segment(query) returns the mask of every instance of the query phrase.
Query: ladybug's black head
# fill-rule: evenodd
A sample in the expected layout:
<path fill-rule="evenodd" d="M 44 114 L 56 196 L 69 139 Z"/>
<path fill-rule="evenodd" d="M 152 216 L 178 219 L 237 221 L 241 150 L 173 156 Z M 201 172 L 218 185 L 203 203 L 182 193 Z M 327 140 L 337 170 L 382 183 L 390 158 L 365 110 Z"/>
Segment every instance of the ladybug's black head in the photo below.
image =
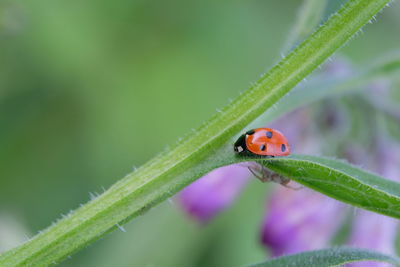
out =
<path fill-rule="evenodd" d="M 234 151 L 239 154 L 240 154 L 246 151 L 246 136 L 244 133 L 243 136 L 242 134 L 234 144 Z"/>

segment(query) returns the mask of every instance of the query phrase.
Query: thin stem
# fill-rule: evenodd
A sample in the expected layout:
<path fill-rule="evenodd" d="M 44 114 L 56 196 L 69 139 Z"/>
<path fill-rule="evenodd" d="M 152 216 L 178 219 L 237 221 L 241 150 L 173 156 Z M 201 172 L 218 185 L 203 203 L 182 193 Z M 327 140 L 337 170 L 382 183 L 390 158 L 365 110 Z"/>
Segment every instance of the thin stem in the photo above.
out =
<path fill-rule="evenodd" d="M 36 236 L 23 245 L 3 254 L 0 258 L 0 266 L 45 266 L 62 260 L 74 252 L 83 248 L 113 230 L 117 228 L 117 224 L 121 224 L 143 213 L 152 207 L 174 194 L 200 176 L 202 173 L 192 173 L 188 176 L 182 174 L 203 161 L 207 155 L 211 155 L 215 150 L 221 147 L 236 134 L 275 103 L 351 38 L 358 30 L 372 19 L 390 0 L 349 0 L 345 5 L 311 36 L 261 78 L 258 82 L 189 136 L 182 142 L 166 152 L 161 154 L 118 182 L 104 193 Z"/>

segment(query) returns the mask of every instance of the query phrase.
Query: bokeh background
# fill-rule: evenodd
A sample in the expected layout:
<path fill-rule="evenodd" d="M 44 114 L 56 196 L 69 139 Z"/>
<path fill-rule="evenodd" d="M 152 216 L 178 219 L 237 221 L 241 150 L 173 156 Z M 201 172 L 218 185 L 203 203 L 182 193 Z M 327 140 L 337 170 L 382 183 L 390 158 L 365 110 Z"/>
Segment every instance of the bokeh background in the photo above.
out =
<path fill-rule="evenodd" d="M 1 0 L 0 8 L 0 252 L 15 246 L 49 225 L 62 215 L 88 201 L 91 193 L 99 193 L 190 131 L 246 88 L 279 59 L 300 2 L 296 0 L 280 1 L 276 0 L 226 1 L 143 0 L 91 1 L 52 0 L 22 1 Z M 164 203 L 125 226 L 126 232 L 118 231 L 107 236 L 90 247 L 74 255 L 60 266 L 234 266 L 264 260 L 267 251 L 259 243 L 259 229 L 265 206 L 265 192 L 270 188 L 254 181 L 244 191 L 232 207 L 204 227 L 187 218 L 173 201 Z M 374 57 L 399 47 L 400 5 L 395 2 L 375 23 L 367 26 L 362 33 L 341 50 L 340 54 L 360 66 Z M 336 9 L 343 1 L 329 1 L 328 13 Z"/>

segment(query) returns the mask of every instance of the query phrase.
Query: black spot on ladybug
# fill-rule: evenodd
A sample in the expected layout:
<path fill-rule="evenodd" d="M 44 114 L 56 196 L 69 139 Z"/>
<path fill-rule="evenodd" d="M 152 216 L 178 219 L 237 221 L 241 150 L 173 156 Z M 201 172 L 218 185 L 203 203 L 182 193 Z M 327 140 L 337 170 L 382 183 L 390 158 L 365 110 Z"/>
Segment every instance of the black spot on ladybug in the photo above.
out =
<path fill-rule="evenodd" d="M 284 152 L 286 151 L 286 146 L 287 145 L 283 144 L 281 146 L 281 151 Z"/>
<path fill-rule="evenodd" d="M 261 145 L 260 148 L 261 151 L 265 151 L 266 150 L 266 146 L 265 145 Z"/>
<path fill-rule="evenodd" d="M 247 135 L 251 135 L 255 133 L 255 131 L 254 130 L 250 130 L 246 132 Z"/>
<path fill-rule="evenodd" d="M 267 131 L 266 134 L 267 139 L 268 138 L 272 138 L 273 134 L 271 131 Z"/>

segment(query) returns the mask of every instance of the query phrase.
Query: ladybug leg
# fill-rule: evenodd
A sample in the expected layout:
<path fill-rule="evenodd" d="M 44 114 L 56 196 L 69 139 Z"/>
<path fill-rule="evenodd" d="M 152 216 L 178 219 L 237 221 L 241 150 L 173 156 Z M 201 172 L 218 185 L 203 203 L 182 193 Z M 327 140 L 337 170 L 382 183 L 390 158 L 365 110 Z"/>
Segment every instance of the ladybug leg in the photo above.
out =
<path fill-rule="evenodd" d="M 256 166 L 249 166 L 247 167 L 252 174 L 263 183 L 268 182 L 274 182 L 280 184 L 285 187 L 294 190 L 299 190 L 303 188 L 302 186 L 296 187 L 294 187 L 290 185 L 287 185 L 292 181 L 288 178 L 280 175 L 274 172 L 263 166 L 258 165 Z"/>
<path fill-rule="evenodd" d="M 291 180 L 288 178 L 275 173 L 274 172 L 272 180 L 277 183 L 278 183 L 287 188 L 294 190 L 299 190 L 303 188 L 302 186 L 296 187 L 289 185 L 287 184 L 289 184 Z"/>
<path fill-rule="evenodd" d="M 288 184 L 291 180 L 287 178 L 284 178 L 287 180 L 282 180 L 280 184 L 285 187 L 293 190 L 300 190 L 304 188 L 303 186 L 293 187 L 295 186 L 288 185 Z"/>
<path fill-rule="evenodd" d="M 268 182 L 273 180 L 268 176 L 264 175 L 264 172 L 258 170 L 254 170 L 254 168 L 250 167 L 248 167 L 249 171 L 258 179 L 262 182 L 264 182 L 262 183 Z"/>
<path fill-rule="evenodd" d="M 263 177 L 264 177 L 262 181 L 271 181 L 279 184 L 287 188 L 294 190 L 299 190 L 303 188 L 302 186 L 296 187 L 289 185 L 287 184 L 289 184 L 291 180 L 290 179 L 286 177 L 276 173 L 272 171 L 265 167 L 262 167 L 262 173 Z"/>

